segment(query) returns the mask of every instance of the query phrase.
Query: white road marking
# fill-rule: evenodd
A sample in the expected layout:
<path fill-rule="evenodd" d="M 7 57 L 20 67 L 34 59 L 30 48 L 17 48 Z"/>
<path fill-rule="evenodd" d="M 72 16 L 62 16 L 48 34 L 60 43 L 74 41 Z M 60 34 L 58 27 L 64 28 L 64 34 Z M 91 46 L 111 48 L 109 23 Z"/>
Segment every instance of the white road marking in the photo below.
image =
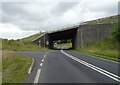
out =
<path fill-rule="evenodd" d="M 35 77 L 34 82 L 34 84 L 33 85 L 37 83 L 38 83 L 39 77 L 40 77 L 41 69 L 38 69 L 38 70 Z M 42 62 L 44 61 L 44 59 L 46 56 L 50 51 L 49 51 L 45 54 L 44 55 L 44 56 L 42 60 Z M 40 63 L 40 66 L 43 66 L 43 63 L 42 63 Z"/>
<path fill-rule="evenodd" d="M 34 83 L 38 83 L 39 77 L 40 77 L 41 69 L 38 69 L 38 70 L 35 77 Z"/>
<path fill-rule="evenodd" d="M 34 63 L 34 59 L 32 57 L 32 63 L 28 71 L 28 74 L 30 74 L 32 70 Z"/>
<path fill-rule="evenodd" d="M 61 52 L 70 58 L 88 67 L 100 73 L 105 75 L 110 78 L 111 78 L 116 81 L 119 82 L 120 82 L 119 78 L 120 80 L 120 77 L 116 75 L 105 70 L 100 68 L 100 67 L 95 66 L 82 60 L 71 55 L 67 53 L 62 50 L 61 51 Z"/>
<path fill-rule="evenodd" d="M 46 55 L 44 55 L 43 59 L 44 59 Z"/>
<path fill-rule="evenodd" d="M 43 58 L 42 61 L 43 62 L 44 62 Z"/>
<path fill-rule="evenodd" d="M 113 63 L 120 64 L 120 63 L 115 61 L 109 60 L 104 58 L 96 57 L 92 55 L 81 53 L 79 53 L 85 55 L 96 58 L 106 61 L 112 62 Z M 74 51 L 72 51 L 78 53 L 80 52 Z"/>
<path fill-rule="evenodd" d="M 44 55 L 44 56 L 42 60 L 44 60 L 46 56 L 49 52 L 49 51 L 45 54 Z"/>
<path fill-rule="evenodd" d="M 43 66 L 43 63 L 40 63 L 40 66 Z"/>
<path fill-rule="evenodd" d="M 38 69 L 38 70 L 35 77 L 34 82 L 34 84 L 33 85 L 37 83 L 38 83 L 39 77 L 40 77 L 41 69 Z M 49 51 L 45 54 L 44 55 L 44 56 L 42 60 L 42 62 L 44 62 L 44 59 L 49 52 Z M 40 66 L 43 66 L 43 64 L 44 63 L 40 63 Z"/>

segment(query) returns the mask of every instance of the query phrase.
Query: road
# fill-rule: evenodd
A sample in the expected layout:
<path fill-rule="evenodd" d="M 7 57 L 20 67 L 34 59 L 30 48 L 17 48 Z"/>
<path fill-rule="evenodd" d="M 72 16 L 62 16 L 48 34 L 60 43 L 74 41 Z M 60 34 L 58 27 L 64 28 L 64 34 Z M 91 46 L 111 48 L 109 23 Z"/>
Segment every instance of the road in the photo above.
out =
<path fill-rule="evenodd" d="M 46 53 L 34 52 L 16 52 L 19 54 L 30 56 L 34 58 L 35 62 L 31 73 L 25 81 L 27 83 L 120 83 L 120 77 L 118 76 L 119 72 L 118 71 L 120 68 L 118 68 L 120 65 L 120 64 L 110 61 L 102 59 L 87 55 L 73 51 L 69 50 L 51 50 Z"/>

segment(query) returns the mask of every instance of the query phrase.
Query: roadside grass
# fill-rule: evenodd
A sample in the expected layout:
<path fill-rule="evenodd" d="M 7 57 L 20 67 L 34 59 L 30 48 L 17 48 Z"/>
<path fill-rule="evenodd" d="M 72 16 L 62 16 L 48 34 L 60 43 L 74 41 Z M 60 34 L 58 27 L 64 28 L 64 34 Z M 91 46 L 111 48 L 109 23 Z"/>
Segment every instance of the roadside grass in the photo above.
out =
<path fill-rule="evenodd" d="M 13 41 L 3 41 L 2 48 L 3 50 L 7 50 L 20 51 L 47 51 L 47 48 L 41 47 L 36 44 L 34 44 L 31 42 L 17 41 L 11 40 Z"/>
<path fill-rule="evenodd" d="M 0 51 L 2 48 L 2 39 L 0 37 Z"/>
<path fill-rule="evenodd" d="M 42 47 L 41 47 L 31 41 L 38 37 L 42 34 L 44 33 L 39 33 L 34 35 L 33 35 L 25 38 L 16 40 L 12 40 L 2 39 L 2 50 L 6 50 L 19 51 L 46 51 L 49 49 Z"/>
<path fill-rule="evenodd" d="M 97 43 L 90 44 L 84 48 L 80 48 L 76 49 L 75 50 L 79 52 L 84 53 L 98 57 L 107 59 L 112 60 L 118 62 L 120 62 L 120 56 L 118 54 L 118 44 L 113 42 L 111 38 L 107 38 L 102 40 L 95 42 Z"/>
<path fill-rule="evenodd" d="M 0 85 L 2 82 L 2 57 L 0 52 Z"/>
<path fill-rule="evenodd" d="M 2 60 L 3 58 L 2 65 L 2 82 L 3 84 L 8 83 L 19 83 L 23 82 L 26 78 L 28 73 L 27 73 L 30 66 L 32 62 L 32 58 L 24 56 L 18 55 L 11 51 L 3 51 L 3 53 Z"/>

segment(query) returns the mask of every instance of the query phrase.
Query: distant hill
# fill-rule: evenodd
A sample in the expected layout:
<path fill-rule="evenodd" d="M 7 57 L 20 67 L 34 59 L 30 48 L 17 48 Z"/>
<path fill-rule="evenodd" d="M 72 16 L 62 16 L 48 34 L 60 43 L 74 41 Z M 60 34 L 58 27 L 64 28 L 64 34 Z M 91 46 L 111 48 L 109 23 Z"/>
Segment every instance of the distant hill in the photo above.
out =
<path fill-rule="evenodd" d="M 28 37 L 26 37 L 22 39 L 19 40 L 23 41 L 32 41 L 36 38 L 42 35 L 43 33 L 44 35 L 44 32 L 40 32 L 40 33 L 35 34 Z"/>

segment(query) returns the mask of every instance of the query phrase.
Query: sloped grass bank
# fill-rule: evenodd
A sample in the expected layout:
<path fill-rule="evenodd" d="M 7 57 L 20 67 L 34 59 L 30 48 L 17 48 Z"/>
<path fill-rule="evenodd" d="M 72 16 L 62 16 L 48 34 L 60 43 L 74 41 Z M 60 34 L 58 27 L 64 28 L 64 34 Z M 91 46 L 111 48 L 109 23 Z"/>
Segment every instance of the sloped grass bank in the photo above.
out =
<path fill-rule="evenodd" d="M 8 83 L 21 83 L 26 79 L 28 72 L 28 70 L 32 62 L 32 59 L 29 57 L 18 55 L 11 51 L 12 52 L 8 51 L 3 51 L 3 53 L 2 60 L 3 58 L 2 65 L 2 73 L 3 71 L 2 76 L 2 83 L 5 83 L 3 84 Z"/>
<path fill-rule="evenodd" d="M 47 49 L 48 48 L 41 47 L 36 44 L 34 44 L 30 41 L 26 41 L 14 40 L 8 40 L 10 41 L 6 40 L 3 40 L 2 49 L 5 50 L 19 51 L 46 51 Z"/>
<path fill-rule="evenodd" d="M 118 43 L 115 43 L 111 38 L 108 38 L 98 41 L 95 43 L 89 45 L 84 48 L 80 49 L 82 48 L 75 49 L 76 51 L 84 53 L 98 57 L 107 59 L 112 60 L 118 62 L 120 62 L 120 56 L 117 54 L 119 54 L 118 51 L 119 53 L 118 48 Z"/>
<path fill-rule="evenodd" d="M 14 40 L 2 39 L 2 50 L 6 50 L 19 51 L 46 51 L 49 49 L 42 47 L 41 47 L 31 41 L 35 40 L 34 39 L 38 37 L 42 34 L 44 33 L 37 33 L 39 34 L 35 34 L 28 37 L 22 39 Z"/>

